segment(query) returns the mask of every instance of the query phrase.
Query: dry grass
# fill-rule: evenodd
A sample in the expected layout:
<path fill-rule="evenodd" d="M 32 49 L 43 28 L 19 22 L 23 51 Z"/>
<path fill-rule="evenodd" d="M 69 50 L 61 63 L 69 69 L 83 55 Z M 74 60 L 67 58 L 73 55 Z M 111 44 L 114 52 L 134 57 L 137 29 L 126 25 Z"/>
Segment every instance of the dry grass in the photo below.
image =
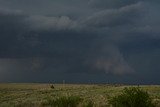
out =
<path fill-rule="evenodd" d="M 51 89 L 50 86 L 52 84 L 0 84 L 0 107 L 43 107 L 43 103 L 47 101 L 49 99 L 55 99 L 64 96 L 77 96 L 81 97 L 85 101 L 92 101 L 95 107 L 108 107 L 108 102 L 107 102 L 110 97 L 114 96 L 119 94 L 121 90 L 125 87 L 129 87 L 130 86 L 126 86 L 108 85 L 82 85 L 64 84 L 66 85 L 60 84 L 54 84 L 54 89 Z M 160 105 L 160 86 L 139 86 L 143 89 L 147 91 L 148 91 L 155 103 L 157 103 L 157 105 Z"/>

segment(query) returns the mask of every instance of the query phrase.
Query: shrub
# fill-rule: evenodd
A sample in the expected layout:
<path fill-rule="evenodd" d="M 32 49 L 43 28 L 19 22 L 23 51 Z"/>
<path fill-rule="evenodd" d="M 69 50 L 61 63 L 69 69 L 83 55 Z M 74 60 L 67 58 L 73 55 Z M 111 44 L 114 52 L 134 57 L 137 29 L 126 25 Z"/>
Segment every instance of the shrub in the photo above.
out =
<path fill-rule="evenodd" d="M 110 99 L 109 101 L 112 106 L 113 107 L 155 107 L 152 103 L 152 101 L 149 95 L 146 91 L 144 91 L 141 89 L 137 87 L 138 88 L 134 87 L 129 87 L 131 88 L 126 88 L 121 92 L 123 93 Z"/>
<path fill-rule="evenodd" d="M 54 89 L 54 86 L 52 85 L 49 87 L 52 89 Z"/>
<path fill-rule="evenodd" d="M 88 102 L 87 100 L 83 106 L 84 107 L 93 107 L 94 105 L 94 103 L 93 102 L 89 100 Z"/>
<path fill-rule="evenodd" d="M 78 105 L 82 100 L 80 97 L 76 96 L 65 96 L 55 99 L 48 99 L 46 103 L 43 105 L 48 105 L 54 107 L 77 107 Z"/>

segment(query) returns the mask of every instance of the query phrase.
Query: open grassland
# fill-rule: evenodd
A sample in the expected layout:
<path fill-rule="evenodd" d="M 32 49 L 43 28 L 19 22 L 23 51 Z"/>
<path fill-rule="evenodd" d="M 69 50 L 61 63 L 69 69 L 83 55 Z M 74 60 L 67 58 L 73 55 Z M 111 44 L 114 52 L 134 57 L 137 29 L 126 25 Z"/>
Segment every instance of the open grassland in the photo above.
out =
<path fill-rule="evenodd" d="M 109 98 L 110 98 L 119 94 L 120 94 L 121 90 L 122 90 L 126 87 L 132 87 L 132 86 L 118 85 L 82 85 L 64 84 L 66 85 L 60 84 L 53 84 L 54 88 L 51 88 L 51 84 L 0 84 L 0 107 L 51 107 L 53 106 L 51 101 L 57 98 L 68 96 L 77 96 L 81 98 L 82 99 L 81 102 L 83 103 L 91 101 L 93 102 L 94 107 L 110 107 L 108 103 Z M 148 92 L 153 100 L 153 102 L 157 104 L 157 107 L 160 107 L 160 86 L 156 85 L 152 86 L 148 86 L 142 85 L 144 86 L 139 86 L 140 87 L 144 90 Z M 82 104 L 78 105 L 80 106 L 84 105 Z M 136 86 L 134 86 L 134 87 L 138 87 Z"/>

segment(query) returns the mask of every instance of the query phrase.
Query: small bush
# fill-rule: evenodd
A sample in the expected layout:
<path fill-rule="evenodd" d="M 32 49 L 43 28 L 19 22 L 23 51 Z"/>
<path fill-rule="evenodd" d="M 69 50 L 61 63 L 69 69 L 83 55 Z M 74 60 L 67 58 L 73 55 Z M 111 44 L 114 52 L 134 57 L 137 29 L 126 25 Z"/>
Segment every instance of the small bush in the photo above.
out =
<path fill-rule="evenodd" d="M 47 101 L 44 105 L 55 107 L 77 107 L 78 105 L 82 100 L 80 97 L 76 96 L 66 96 L 68 97 L 64 96 L 56 99 L 48 99 Z"/>
<path fill-rule="evenodd" d="M 109 101 L 112 106 L 113 107 L 155 107 L 152 103 L 152 101 L 149 95 L 146 91 L 144 91 L 141 89 L 137 87 L 138 88 L 134 87 L 130 87 L 132 88 L 126 88 L 121 92 L 123 93 L 110 99 Z"/>
<path fill-rule="evenodd" d="M 52 85 L 49 87 L 52 89 L 54 89 L 54 86 Z"/>
<path fill-rule="evenodd" d="M 82 106 L 85 107 L 93 107 L 94 105 L 95 104 L 91 101 L 86 101 L 86 103 Z"/>

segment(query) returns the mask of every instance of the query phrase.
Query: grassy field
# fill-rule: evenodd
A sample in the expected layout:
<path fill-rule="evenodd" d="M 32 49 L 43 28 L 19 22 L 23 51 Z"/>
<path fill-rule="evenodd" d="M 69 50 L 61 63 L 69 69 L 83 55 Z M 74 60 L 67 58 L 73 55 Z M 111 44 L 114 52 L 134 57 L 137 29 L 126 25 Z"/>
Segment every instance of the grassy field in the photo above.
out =
<path fill-rule="evenodd" d="M 51 84 L 0 84 L 0 107 L 51 107 L 53 106 L 49 103 L 47 103 L 53 99 L 54 99 L 65 96 L 78 96 L 83 99 L 82 103 L 92 101 L 94 105 L 94 107 L 109 107 L 108 100 L 110 98 L 119 94 L 124 87 L 130 87 L 132 86 L 118 85 L 82 85 L 64 84 L 66 85 L 60 84 L 54 84 L 54 89 L 50 88 Z M 151 96 L 153 100 L 153 102 L 157 104 L 157 107 L 160 107 L 160 86 L 147 86 L 143 85 L 145 86 L 140 86 L 140 87 L 148 92 Z"/>

